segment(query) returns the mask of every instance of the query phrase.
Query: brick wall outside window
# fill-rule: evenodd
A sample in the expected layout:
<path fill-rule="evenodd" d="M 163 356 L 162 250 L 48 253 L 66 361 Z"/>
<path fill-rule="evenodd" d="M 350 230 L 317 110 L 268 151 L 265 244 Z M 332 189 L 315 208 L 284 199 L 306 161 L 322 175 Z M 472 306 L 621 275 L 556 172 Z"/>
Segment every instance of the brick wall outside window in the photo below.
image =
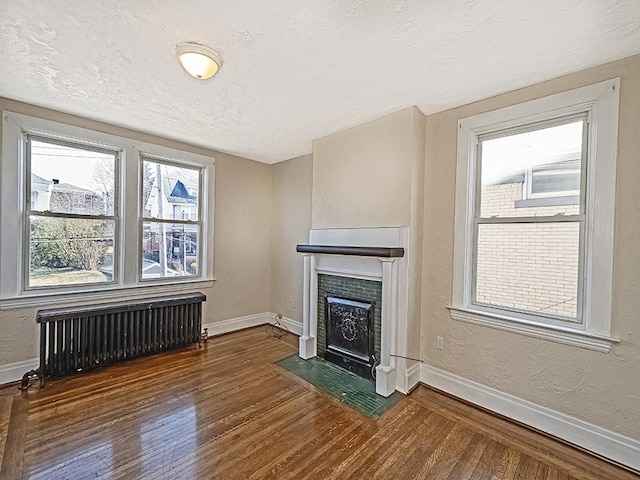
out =
<path fill-rule="evenodd" d="M 577 304 L 579 252 L 579 226 L 577 222 L 556 222 L 552 223 L 509 224 L 488 224 L 480 225 L 478 236 L 476 299 L 478 303 L 575 318 L 577 314 Z M 560 207 L 555 206 L 516 208 L 515 201 L 522 199 L 523 183 L 509 183 L 482 187 L 482 217 L 499 216 L 523 216 L 555 214 Z M 562 211 L 568 214 L 578 213 L 579 205 L 562 206 Z"/>

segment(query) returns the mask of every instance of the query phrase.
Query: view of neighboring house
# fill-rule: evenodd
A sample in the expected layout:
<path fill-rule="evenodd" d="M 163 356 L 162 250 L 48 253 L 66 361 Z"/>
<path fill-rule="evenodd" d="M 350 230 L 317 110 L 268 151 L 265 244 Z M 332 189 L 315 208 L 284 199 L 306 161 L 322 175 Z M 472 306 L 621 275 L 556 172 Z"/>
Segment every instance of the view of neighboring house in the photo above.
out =
<path fill-rule="evenodd" d="M 191 224 L 175 223 L 171 221 L 198 221 L 198 185 L 183 179 L 164 177 L 162 181 L 162 189 L 157 189 L 157 180 L 150 191 L 144 210 L 144 217 L 157 220 L 152 222 L 144 222 L 142 274 L 144 278 L 157 278 L 163 276 L 177 276 L 194 274 L 197 270 L 197 258 L 198 226 Z M 67 213 L 96 216 L 105 214 L 106 204 L 105 199 L 100 194 L 69 183 L 61 183 L 56 179 L 48 180 L 32 173 L 30 207 L 33 211 L 46 212 Z M 98 270 L 110 280 L 113 274 L 112 255 L 106 255 L 102 260 Z M 163 235 L 166 243 L 166 262 L 160 262 L 160 239 Z M 169 223 L 158 222 L 158 219 L 169 220 Z"/>
<path fill-rule="evenodd" d="M 193 184 L 184 179 L 166 178 L 162 178 L 163 184 L 162 192 L 163 192 L 162 202 L 158 202 L 159 188 L 158 190 L 157 180 L 155 180 L 145 207 L 145 216 L 155 218 L 168 218 L 178 220 L 196 220 L 198 208 L 197 199 L 197 184 Z"/>
<path fill-rule="evenodd" d="M 111 281 L 113 271 L 113 242 L 114 234 L 113 223 L 95 218 L 105 216 L 107 212 L 107 206 L 103 194 L 69 183 L 62 183 L 57 179 L 46 180 L 43 176 L 30 173 L 29 206 L 30 229 L 29 246 L 30 264 L 28 285 L 32 287 L 44 287 L 52 285 Z"/>
<path fill-rule="evenodd" d="M 33 211 L 54 211 L 60 213 L 71 213 L 89 215 L 103 215 L 105 212 L 105 202 L 102 196 L 96 192 L 78 187 L 69 183 L 60 183 L 57 179 L 47 180 L 35 174 L 31 174 L 31 191 L 30 206 Z"/>
<path fill-rule="evenodd" d="M 32 173 L 31 178 L 30 206 L 31 210 L 40 211 L 44 211 L 49 210 L 50 199 L 53 182 L 45 179 Z"/>
<path fill-rule="evenodd" d="M 53 180 L 53 184 L 50 201 L 51 209 L 60 212 L 79 213 L 87 215 L 101 215 L 105 213 L 105 203 L 103 197 L 96 193 L 76 186 L 68 183 L 60 183 L 56 180 Z"/>
<path fill-rule="evenodd" d="M 144 222 L 143 255 L 144 259 L 160 262 L 160 256 L 161 248 L 160 239 L 164 233 L 166 241 L 167 271 L 164 276 L 182 275 L 195 273 L 197 259 L 198 227 L 192 224 L 156 222 Z M 158 178 L 155 179 L 144 209 L 144 218 L 186 221 L 198 221 L 198 185 L 187 180 L 167 177 L 162 177 L 162 188 L 158 188 Z M 150 264 L 151 269 L 143 270 L 143 275 L 147 277 L 159 276 L 155 271 L 159 266 Z"/>

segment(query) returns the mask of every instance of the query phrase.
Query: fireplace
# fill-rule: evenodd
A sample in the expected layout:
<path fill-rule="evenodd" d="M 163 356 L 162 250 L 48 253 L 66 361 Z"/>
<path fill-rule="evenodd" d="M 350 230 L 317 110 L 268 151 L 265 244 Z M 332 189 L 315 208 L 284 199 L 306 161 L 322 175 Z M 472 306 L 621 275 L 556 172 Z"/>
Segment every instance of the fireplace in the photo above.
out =
<path fill-rule="evenodd" d="M 375 364 L 375 353 L 374 302 L 356 300 L 332 296 L 325 296 L 325 326 L 326 338 L 325 359 L 341 366 L 365 378 L 373 379 L 372 371 Z"/>
<path fill-rule="evenodd" d="M 349 365 L 361 364 L 362 369 L 371 368 L 366 364 L 374 363 L 376 393 L 387 397 L 397 390 L 407 393 L 408 377 L 405 361 L 399 356 L 406 355 L 407 338 L 408 288 L 409 275 L 405 255 L 408 244 L 408 227 L 365 227 L 361 228 L 342 228 L 312 229 L 309 233 L 309 244 L 298 244 L 296 250 L 303 254 L 303 326 L 299 344 L 299 356 L 305 360 L 319 355 L 326 358 L 326 351 L 341 353 L 341 362 L 349 361 Z M 372 351 L 368 337 L 364 343 L 370 350 L 356 352 L 335 341 L 337 332 L 332 332 L 333 340 L 331 348 L 324 337 L 326 328 L 325 296 L 349 300 L 364 304 L 371 302 L 370 317 L 374 317 L 374 346 Z M 359 287 L 363 285 L 346 285 L 346 290 L 331 288 L 323 292 L 322 285 L 327 278 L 371 281 L 380 292 L 379 296 L 371 295 Z"/>

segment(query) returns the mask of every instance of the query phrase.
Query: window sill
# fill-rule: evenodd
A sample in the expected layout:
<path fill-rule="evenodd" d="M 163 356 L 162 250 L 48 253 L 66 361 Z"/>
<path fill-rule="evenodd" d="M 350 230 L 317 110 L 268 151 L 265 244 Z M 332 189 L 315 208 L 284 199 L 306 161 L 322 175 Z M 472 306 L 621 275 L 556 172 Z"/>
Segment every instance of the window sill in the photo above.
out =
<path fill-rule="evenodd" d="M 528 322 L 516 319 L 484 312 L 452 307 L 448 307 L 452 318 L 456 320 L 489 327 L 504 331 L 555 342 L 605 353 L 609 352 L 613 343 L 619 343 L 619 339 L 608 337 L 548 324 Z"/>
<path fill-rule="evenodd" d="M 168 293 L 184 292 L 202 288 L 209 288 L 213 286 L 215 279 L 184 282 L 169 284 L 141 285 L 130 287 L 118 287 L 95 291 L 82 291 L 51 294 L 26 294 L 19 297 L 8 298 L 0 301 L 0 310 L 5 310 L 45 306 L 51 306 L 53 302 L 57 306 L 73 306 L 98 301 L 118 300 L 122 301 L 140 299 L 153 295 Z"/>

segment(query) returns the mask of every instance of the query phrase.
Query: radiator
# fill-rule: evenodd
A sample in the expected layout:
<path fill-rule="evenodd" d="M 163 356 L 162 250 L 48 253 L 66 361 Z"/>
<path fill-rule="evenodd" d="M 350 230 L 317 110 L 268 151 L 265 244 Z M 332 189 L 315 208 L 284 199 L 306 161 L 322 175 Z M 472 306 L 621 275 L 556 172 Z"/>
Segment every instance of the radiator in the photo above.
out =
<path fill-rule="evenodd" d="M 98 367 L 199 342 L 201 338 L 202 303 L 207 298 L 200 293 L 159 297 L 136 301 L 100 304 L 88 306 L 40 310 L 37 314 L 37 322 L 40 326 L 40 348 L 39 368 L 24 375 L 21 388 L 28 388 L 30 378 L 38 377 L 43 387 L 45 378 L 59 377 L 66 374 L 89 371 Z"/>

